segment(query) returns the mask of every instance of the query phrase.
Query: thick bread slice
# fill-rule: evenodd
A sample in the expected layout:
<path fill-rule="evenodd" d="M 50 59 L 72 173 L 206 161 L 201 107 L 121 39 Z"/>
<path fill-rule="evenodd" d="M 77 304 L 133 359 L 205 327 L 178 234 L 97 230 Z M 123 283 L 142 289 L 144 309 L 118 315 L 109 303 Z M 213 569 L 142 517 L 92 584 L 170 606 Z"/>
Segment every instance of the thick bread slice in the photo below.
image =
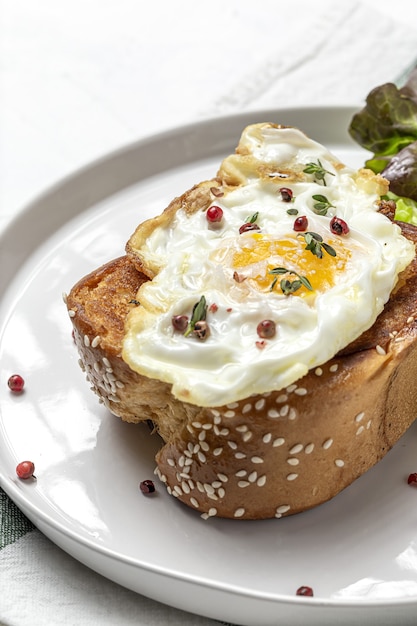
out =
<path fill-rule="evenodd" d="M 109 263 L 78 282 L 67 296 L 67 304 L 82 365 L 93 388 L 112 413 L 132 423 L 151 419 L 165 443 L 156 457 L 157 473 L 171 494 L 204 515 L 243 519 L 259 519 L 286 516 L 306 510 L 332 498 L 382 458 L 405 432 L 417 416 L 417 310 L 417 262 L 416 257 L 402 274 L 395 292 L 372 328 L 325 365 L 310 372 L 288 388 L 213 409 L 200 407 L 179 401 L 170 394 L 170 385 L 133 373 L 121 358 L 124 321 L 130 307 L 139 305 L 135 300 L 137 289 L 146 278 L 133 264 L 128 255 Z M 417 244 L 417 229 L 408 224 L 400 224 L 403 234 Z"/>

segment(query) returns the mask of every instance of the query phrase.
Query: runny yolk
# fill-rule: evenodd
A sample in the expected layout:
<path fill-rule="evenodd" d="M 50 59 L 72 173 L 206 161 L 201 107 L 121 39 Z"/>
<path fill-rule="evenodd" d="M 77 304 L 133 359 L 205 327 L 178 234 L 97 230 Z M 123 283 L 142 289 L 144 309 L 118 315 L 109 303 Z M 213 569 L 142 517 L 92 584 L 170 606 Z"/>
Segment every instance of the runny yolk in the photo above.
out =
<path fill-rule="evenodd" d="M 330 238 L 325 241 L 336 250 L 336 257 L 332 256 L 323 250 L 323 255 L 320 259 L 309 250 L 305 250 L 306 244 L 303 236 L 290 237 L 279 240 L 273 240 L 262 234 L 256 233 L 246 237 L 245 246 L 234 252 L 232 262 L 233 269 L 247 278 L 254 287 L 262 291 L 269 291 L 275 276 L 269 272 L 276 267 L 283 267 L 307 278 L 314 291 L 326 291 L 334 286 L 337 281 L 337 276 L 343 272 L 351 253 L 342 243 L 340 239 L 336 240 Z M 279 289 L 279 284 L 282 278 L 288 279 L 292 282 L 298 276 L 289 274 L 279 275 L 275 289 Z M 303 286 L 293 294 L 301 296 L 305 296 L 312 293 Z"/>

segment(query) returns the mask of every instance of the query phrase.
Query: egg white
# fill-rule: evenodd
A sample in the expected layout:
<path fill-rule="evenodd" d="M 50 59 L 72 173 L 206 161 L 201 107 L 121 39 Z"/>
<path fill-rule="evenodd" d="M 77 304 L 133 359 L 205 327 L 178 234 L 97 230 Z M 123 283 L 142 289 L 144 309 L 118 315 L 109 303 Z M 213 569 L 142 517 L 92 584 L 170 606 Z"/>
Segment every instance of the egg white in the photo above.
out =
<path fill-rule="evenodd" d="M 249 396 L 287 387 L 315 367 L 324 363 L 373 324 L 395 286 L 398 275 L 414 257 L 414 247 L 388 219 L 377 211 L 378 193 L 375 186 L 368 189 L 353 170 L 345 166 L 323 146 L 311 140 L 297 129 L 255 125 L 244 130 L 241 141 L 252 158 L 253 167 L 243 166 L 241 184 L 213 202 L 224 210 L 221 224 L 209 225 L 205 209 L 190 214 L 180 208 L 170 224 L 159 224 L 147 238 L 140 251 L 142 259 L 150 258 L 159 268 L 157 275 L 141 287 L 137 296 L 141 306 L 129 313 L 122 356 L 132 369 L 146 376 L 172 384 L 172 393 L 179 399 L 202 406 L 220 406 Z M 303 236 L 294 232 L 294 215 L 287 214 L 290 207 L 308 218 L 308 230 L 320 235 L 336 249 L 338 255 L 331 259 L 333 279 L 330 289 L 319 280 L 316 285 L 311 273 L 312 293 L 304 289 L 285 296 L 277 284 L 271 291 L 274 276 L 267 273 L 271 263 L 294 267 L 287 259 L 274 258 L 275 242 L 294 241 L 302 251 L 305 246 Z M 203 294 L 208 306 L 207 319 L 211 334 L 203 341 L 173 329 L 172 318 L 176 315 L 191 315 L 192 308 Z M 257 250 L 262 244 L 272 257 L 236 268 L 234 258 L 250 258 L 249 248 Z M 257 333 L 257 324 L 264 319 L 274 320 L 277 331 L 273 338 L 262 340 Z M 347 235 L 335 236 L 329 230 L 330 219 L 335 214 L 347 222 L 350 230 Z M 293 190 L 293 202 L 285 203 L 278 189 L 286 185 L 286 177 L 280 178 L 284 170 L 298 173 L 288 186 Z M 307 164 L 319 161 L 328 173 L 325 182 L 303 172 Z M 325 215 L 318 215 L 314 208 L 313 194 L 324 194 L 332 206 Z M 239 234 L 240 225 L 256 214 L 260 230 Z M 267 166 L 268 175 L 259 175 L 259 164 Z M 232 165 L 236 170 L 236 158 L 232 156 Z M 316 265 L 320 262 L 308 251 Z"/>

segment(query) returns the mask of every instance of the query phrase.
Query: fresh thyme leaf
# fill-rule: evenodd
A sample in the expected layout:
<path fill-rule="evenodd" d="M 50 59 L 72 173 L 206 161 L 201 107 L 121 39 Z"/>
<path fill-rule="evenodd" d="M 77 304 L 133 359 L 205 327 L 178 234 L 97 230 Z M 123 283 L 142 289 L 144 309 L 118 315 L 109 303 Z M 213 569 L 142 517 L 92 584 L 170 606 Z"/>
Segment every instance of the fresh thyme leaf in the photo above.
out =
<path fill-rule="evenodd" d="M 252 224 L 256 222 L 258 218 L 259 214 L 259 212 L 255 212 L 251 217 L 246 218 L 245 223 L 250 223 Z"/>
<path fill-rule="evenodd" d="M 280 287 L 284 295 L 288 295 L 298 290 L 303 284 L 308 290 L 312 291 L 313 289 L 309 280 L 304 276 L 299 275 L 298 273 L 294 271 L 284 267 L 277 267 L 269 271 L 269 274 L 276 275 L 271 285 L 270 290 L 273 290 L 278 280 L 278 275 L 288 274 L 297 276 L 297 279 L 291 281 L 288 279 L 282 279 L 280 282 Z"/>
<path fill-rule="evenodd" d="M 335 208 L 334 207 L 328 200 L 326 196 L 320 194 L 316 194 L 312 196 L 312 198 L 317 201 L 316 202 L 313 206 L 316 213 L 320 215 L 326 215 L 328 210 L 331 207 Z"/>
<path fill-rule="evenodd" d="M 323 249 L 331 256 L 336 257 L 336 252 L 333 247 L 323 241 L 323 238 L 319 234 L 312 232 L 307 232 L 305 233 L 299 233 L 298 237 L 299 236 L 303 236 L 307 245 L 305 249 L 311 251 L 313 255 L 317 256 L 319 259 L 323 258 Z"/>
<path fill-rule="evenodd" d="M 204 294 L 200 299 L 194 306 L 192 311 L 192 315 L 187 328 L 183 336 L 188 336 L 194 331 L 195 325 L 198 322 L 206 319 L 207 310 L 207 306 Z"/>
<path fill-rule="evenodd" d="M 322 181 L 323 185 L 326 186 L 325 174 L 328 174 L 334 176 L 334 174 L 323 167 L 319 158 L 317 164 L 312 162 L 308 163 L 303 171 L 305 173 L 313 174 L 316 181 Z"/>

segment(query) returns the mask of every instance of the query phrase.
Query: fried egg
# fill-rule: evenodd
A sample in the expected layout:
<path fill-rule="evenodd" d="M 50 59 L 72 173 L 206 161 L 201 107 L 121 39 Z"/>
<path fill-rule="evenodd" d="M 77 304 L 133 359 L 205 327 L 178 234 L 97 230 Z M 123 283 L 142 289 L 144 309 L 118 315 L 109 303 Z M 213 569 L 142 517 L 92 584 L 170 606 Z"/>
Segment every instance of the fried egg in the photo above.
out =
<path fill-rule="evenodd" d="M 357 171 L 341 163 L 335 155 L 297 129 L 264 123 L 245 128 L 236 152 L 225 159 L 219 169 L 217 187 L 206 202 L 179 205 L 176 210 L 140 226 L 132 238 L 131 249 L 153 279 L 141 286 L 137 296 L 140 305 L 128 314 L 122 357 L 135 372 L 172 384 L 172 394 L 181 400 L 201 406 L 221 406 L 250 396 L 288 387 L 312 369 L 323 364 L 372 325 L 388 300 L 400 273 L 414 257 L 414 247 L 401 233 L 400 228 L 377 210 L 380 197 L 387 189 L 387 182 L 367 170 Z"/>

